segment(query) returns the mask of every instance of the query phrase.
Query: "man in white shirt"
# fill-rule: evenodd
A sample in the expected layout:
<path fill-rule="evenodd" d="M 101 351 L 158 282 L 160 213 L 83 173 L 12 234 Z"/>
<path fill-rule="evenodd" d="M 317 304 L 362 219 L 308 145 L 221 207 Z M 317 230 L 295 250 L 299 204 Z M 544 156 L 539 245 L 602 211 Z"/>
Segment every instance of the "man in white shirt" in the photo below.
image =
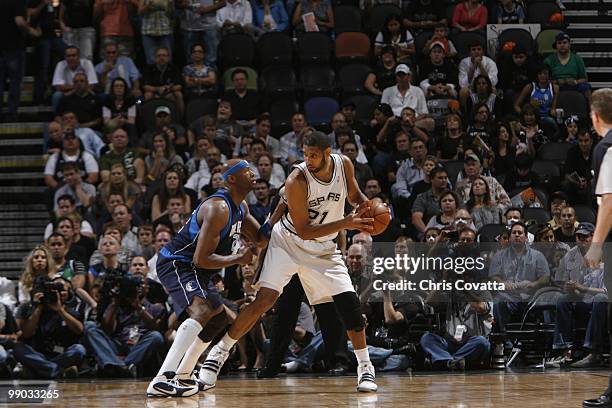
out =
<path fill-rule="evenodd" d="M 291 164 L 289 161 L 290 153 L 294 151 L 297 145 L 299 132 L 307 126 L 304 114 L 301 112 L 297 112 L 292 115 L 291 121 L 292 131 L 289 132 L 281 136 L 279 146 L 280 152 L 280 156 L 281 164 L 286 167 Z"/>
<path fill-rule="evenodd" d="M 483 46 L 479 41 L 475 41 L 470 47 L 470 56 L 463 58 L 459 65 L 459 73 L 460 99 L 462 106 L 464 106 L 470 94 L 470 91 L 473 79 L 482 74 L 488 76 L 494 88 L 498 81 L 498 69 L 495 62 L 490 58 L 484 55 L 484 50 Z"/>
<path fill-rule="evenodd" d="M 74 46 L 70 46 L 65 49 L 65 59 L 61 61 L 56 65 L 53 77 L 52 84 L 55 89 L 52 99 L 52 104 L 55 111 L 63 94 L 68 94 L 73 91 L 73 78 L 77 72 L 85 72 L 89 85 L 92 91 L 94 86 L 98 84 L 98 80 L 93 63 L 89 60 L 80 58 L 80 53 L 78 48 Z"/>
<path fill-rule="evenodd" d="M 428 110 L 424 93 L 418 86 L 411 86 L 412 73 L 409 67 L 405 64 L 400 64 L 396 67 L 395 72 L 397 83 L 396 85 L 385 89 L 382 94 L 381 103 L 385 103 L 390 105 L 396 117 L 400 117 L 403 108 L 408 107 L 412 108 L 417 114 L 417 118 L 415 126 L 422 128 L 429 131 L 433 131 L 435 127 L 435 123 L 432 119 L 428 117 Z"/>
<path fill-rule="evenodd" d="M 233 32 L 245 31 L 248 33 L 253 33 L 252 16 L 252 9 L 248 0 L 227 0 L 226 5 L 216 12 L 216 18 L 217 26 L 221 31 L 222 35 Z"/>

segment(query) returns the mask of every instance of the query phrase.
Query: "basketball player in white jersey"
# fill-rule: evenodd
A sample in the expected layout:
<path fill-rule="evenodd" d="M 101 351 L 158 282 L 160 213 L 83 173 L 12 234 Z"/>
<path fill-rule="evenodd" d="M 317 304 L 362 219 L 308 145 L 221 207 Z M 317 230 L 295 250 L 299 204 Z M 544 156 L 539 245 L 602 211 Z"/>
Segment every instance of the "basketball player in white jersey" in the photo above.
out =
<path fill-rule="evenodd" d="M 341 230 L 355 230 L 372 231 L 373 218 L 362 218 L 369 209 L 367 197 L 360 191 L 354 175 L 354 167 L 349 159 L 340 155 L 332 154 L 328 137 L 319 131 L 304 138 L 303 145 L 305 161 L 296 167 L 287 178 L 285 189 L 288 211 L 272 229 L 269 243 L 256 285 L 259 289 L 255 300 L 240 313 L 228 332 L 210 352 L 199 373 L 199 380 L 208 388 L 215 385 L 218 374 L 234 344 L 251 329 L 260 317 L 274 305 L 282 290 L 294 274 L 298 274 L 310 303 L 315 304 L 334 301 L 345 323 L 348 336 L 353 344 L 358 363 L 358 391 L 372 392 L 377 390 L 374 368 L 369 359 L 364 329 L 365 323 L 360 310 L 360 304 L 342 257 L 333 240 Z M 346 198 L 357 209 L 345 218 L 344 207 Z"/>

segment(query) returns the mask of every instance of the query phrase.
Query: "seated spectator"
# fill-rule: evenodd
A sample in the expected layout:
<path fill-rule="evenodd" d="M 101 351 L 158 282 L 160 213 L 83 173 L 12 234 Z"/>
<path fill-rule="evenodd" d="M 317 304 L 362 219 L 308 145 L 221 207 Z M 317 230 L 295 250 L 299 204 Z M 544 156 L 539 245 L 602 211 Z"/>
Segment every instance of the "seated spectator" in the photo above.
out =
<path fill-rule="evenodd" d="M 465 108 L 468 118 L 474 115 L 473 109 L 478 105 L 482 103 L 487 105 L 490 113 L 489 121 L 502 116 L 502 101 L 497 95 L 489 78 L 487 75 L 478 75 L 472 83 L 469 97 L 466 101 Z"/>
<path fill-rule="evenodd" d="M 432 228 L 443 230 L 447 228 L 454 230 L 456 225 L 454 225 L 459 213 L 461 204 L 458 199 L 455 193 L 450 191 L 445 191 L 439 198 L 437 203 L 440 209 L 434 216 L 429 219 L 427 225 L 422 229 L 418 235 L 419 237 L 424 234 L 427 229 Z M 469 218 L 469 213 L 467 215 Z"/>
<path fill-rule="evenodd" d="M 152 304 L 141 298 L 142 292 L 136 279 L 124 277 L 119 283 L 118 288 L 119 296 L 112 296 L 112 301 L 107 307 L 102 316 L 100 327 L 93 322 L 87 322 L 85 326 L 85 343 L 92 350 L 100 369 L 105 376 L 114 377 L 134 377 L 145 372 L 156 370 L 159 366 L 158 361 L 164 345 L 163 335 L 158 331 L 164 327 L 165 309 L 162 304 Z M 125 359 L 120 359 L 118 355 L 124 355 Z"/>
<path fill-rule="evenodd" d="M 488 11 L 485 5 L 481 4 L 480 0 L 465 0 L 454 7 L 451 24 L 452 27 L 461 32 L 466 32 L 484 30 L 488 20 Z"/>
<path fill-rule="evenodd" d="M 45 277 L 34 282 L 31 300 L 19 306 L 16 313 L 17 324 L 22 333 L 13 350 L 14 358 L 32 373 L 35 378 L 53 379 L 62 377 L 67 378 L 73 378 L 78 376 L 78 368 L 86 354 L 85 348 L 78 342 L 83 333 L 84 305 L 74 294 L 70 282 L 61 278 L 50 279 Z M 56 284 L 62 288 L 45 295 L 44 284 Z"/>
<path fill-rule="evenodd" d="M 154 242 L 155 254 L 147 263 L 148 271 L 147 277 L 153 281 L 160 283 L 158 276 L 157 278 L 156 265 L 157 261 L 159 252 L 172 238 L 171 234 L 167 227 L 163 225 L 158 225 L 155 231 L 155 238 Z"/>
<path fill-rule="evenodd" d="M 83 248 L 85 255 L 84 259 L 88 261 L 84 265 L 88 264 L 90 258 L 96 248 L 96 243 L 95 238 L 86 235 L 82 235 L 80 229 L 83 222 L 83 218 L 77 213 L 72 213 L 66 217 L 72 221 L 72 234 L 69 238 L 66 230 L 62 231 L 62 234 L 69 240 L 71 240 L 73 246 Z M 73 285 L 76 289 L 78 286 L 73 281 Z"/>
<path fill-rule="evenodd" d="M 292 115 L 291 124 L 292 130 L 280 137 L 279 146 L 280 162 L 283 166 L 288 167 L 291 163 L 289 160 L 289 155 L 290 151 L 294 149 L 297 145 L 298 135 L 302 129 L 304 129 L 307 125 L 304 114 L 303 112 L 297 112 Z"/>
<path fill-rule="evenodd" d="M 552 135 L 545 133 L 544 129 L 541 128 L 540 116 L 537 108 L 530 103 L 526 103 L 523 107 L 520 114 L 519 122 L 514 122 L 515 126 L 513 128 L 514 136 L 518 137 L 519 143 L 517 147 L 517 154 L 524 153 L 528 153 L 531 157 L 535 157 L 537 151 L 543 144 L 547 143 Z"/>
<path fill-rule="evenodd" d="M 65 195 L 57 198 L 55 202 L 56 209 L 54 211 L 54 215 L 56 219 L 60 217 L 69 216 L 77 213 L 76 202 L 73 196 L 69 195 Z M 82 220 L 80 224 L 80 233 L 85 236 L 92 237 L 94 236 L 93 228 L 90 222 L 86 220 Z M 45 241 L 50 236 L 54 228 L 53 222 L 49 222 L 45 228 L 44 237 Z"/>
<path fill-rule="evenodd" d="M 53 121 L 49 122 L 45 136 L 45 143 L 43 149 L 43 154 L 47 156 L 61 151 L 64 132 L 62 126 L 59 121 Z"/>
<path fill-rule="evenodd" d="M 503 212 L 502 223 L 504 224 L 509 228 L 516 223 L 521 223 L 525 224 L 526 221 L 523 216 L 523 212 L 521 208 L 515 207 L 510 207 Z M 527 242 L 531 244 L 535 241 L 535 236 L 531 232 L 527 232 Z"/>
<path fill-rule="evenodd" d="M 181 177 L 175 170 L 168 170 L 163 176 L 163 183 L 160 184 L 159 192 L 153 196 L 151 207 L 150 220 L 156 220 L 167 206 L 169 198 L 178 197 L 182 199 L 184 207 L 187 213 L 192 212 L 192 204 L 190 196 L 185 191 Z"/>
<path fill-rule="evenodd" d="M 549 76 L 550 72 L 550 68 L 546 65 L 542 65 L 537 70 L 537 82 L 532 82 L 524 87 L 514 104 L 514 108 L 517 113 L 521 114 L 521 107 L 526 103 L 530 103 L 535 106 L 539 107 L 539 112 L 540 120 L 551 122 L 551 126 L 556 126 L 553 118 L 556 117 L 556 107 L 559 90 L 559 86 L 552 83 Z"/>
<path fill-rule="evenodd" d="M 202 44 L 196 43 L 191 48 L 191 63 L 183 68 L 183 80 L 185 84 L 185 100 L 191 100 L 204 97 L 215 97 L 217 94 L 217 75 L 215 69 L 205 64 L 205 50 Z"/>
<path fill-rule="evenodd" d="M 138 98 L 142 96 L 140 85 L 140 79 L 141 75 L 133 60 L 128 56 L 119 55 L 119 48 L 117 43 L 113 41 L 109 41 L 104 44 L 104 59 L 99 63 L 95 67 L 99 82 L 98 85 L 98 90 L 106 94 L 113 94 L 113 85 L 116 79 L 122 78 L 125 85 L 124 92 L 126 97 L 129 89 L 131 94 L 134 98 Z"/>
<path fill-rule="evenodd" d="M 470 51 L 469 55 L 461 60 L 459 66 L 459 73 L 458 77 L 460 89 L 460 98 L 462 106 L 465 106 L 470 94 L 470 90 L 475 79 L 480 75 L 484 75 L 488 77 L 494 89 L 498 81 L 498 69 L 496 63 L 490 58 L 484 55 L 484 49 L 481 41 L 475 41 L 470 46 Z"/>
<path fill-rule="evenodd" d="M 147 66 L 144 75 L 144 92 L 145 100 L 149 100 L 155 98 L 169 99 L 175 103 L 179 117 L 182 117 L 184 110 L 184 106 L 182 80 L 180 70 L 171 62 L 170 57 L 169 49 L 165 47 L 159 47 L 155 49 L 155 59 L 154 63 Z"/>
<path fill-rule="evenodd" d="M 183 164 L 182 158 L 175 153 L 173 145 L 168 138 L 167 132 L 155 134 L 152 141 L 153 148 L 149 154 L 144 158 L 145 165 L 148 170 L 147 181 L 154 182 L 170 167 L 175 163 Z"/>
<path fill-rule="evenodd" d="M 456 88 L 458 84 L 458 71 L 456 65 L 446 58 L 447 50 L 441 41 L 433 41 L 429 47 L 429 58 L 421 63 L 419 67 L 419 72 L 421 80 L 419 85 L 427 97 L 439 94 L 446 94 L 456 97 L 457 93 Z"/>
<path fill-rule="evenodd" d="M 564 242 L 571 246 L 576 242 L 576 232 L 580 225 L 576 226 L 576 222 L 577 222 L 575 210 L 572 206 L 567 206 L 563 208 L 562 207 L 560 217 L 561 223 L 559 227 L 554 230 L 555 239 L 560 242 Z"/>
<path fill-rule="evenodd" d="M 452 211 L 448 210 L 446 201 L 444 201 L 444 210 L 448 211 L 442 211 L 441 218 L 449 217 L 452 223 L 456 209 L 461 205 L 453 194 L 447 194 L 448 184 L 448 173 L 443 167 L 435 167 L 429 171 L 428 179 L 430 180 L 431 188 L 424 192 L 419 194 L 412 205 L 412 213 L 411 218 L 413 226 L 421 233 L 424 233 L 426 226 L 430 219 L 438 215 L 442 208 L 443 197 L 451 195 L 454 206 Z"/>
<path fill-rule="evenodd" d="M 569 198 L 564 192 L 560 191 L 556 191 L 551 194 L 549 199 L 550 205 L 549 211 L 552 218 L 551 220 L 547 222 L 547 225 L 554 229 L 561 227 L 561 213 L 562 209 L 569 205 Z"/>
<path fill-rule="evenodd" d="M 63 95 L 68 95 L 74 91 L 73 79 L 77 73 L 81 72 L 85 73 L 87 80 L 87 86 L 91 87 L 95 86 L 98 82 L 97 76 L 93 65 L 90 60 L 80 58 L 79 49 L 73 46 L 70 46 L 65 49 L 64 60 L 60 61 L 55 67 L 52 85 L 55 89 L 52 99 L 52 103 L 55 112 Z"/>
<path fill-rule="evenodd" d="M 446 55 L 446 57 L 452 58 L 456 57 L 457 53 L 457 49 L 452 41 L 448 39 L 448 26 L 444 23 L 437 23 L 434 27 L 433 36 L 424 44 L 422 51 L 425 54 L 429 54 L 435 42 L 440 44 Z"/>
<path fill-rule="evenodd" d="M 253 34 L 254 29 L 252 24 L 253 18 L 252 8 L 250 2 L 245 0 L 230 0 L 226 2 L 224 7 L 219 8 L 216 12 L 216 21 L 217 27 L 220 31 L 221 36 L 233 33 L 247 33 L 251 35 Z"/>
<path fill-rule="evenodd" d="M 122 238 L 121 241 L 121 246 L 128 249 L 138 256 L 141 249 L 138 243 L 138 239 L 136 234 L 137 228 L 133 223 L 133 217 L 130 209 L 124 204 L 118 204 L 113 208 L 112 219 L 115 224 L 120 228 Z"/>
<path fill-rule="evenodd" d="M 155 52 L 160 46 L 168 49 L 170 60 L 172 60 L 172 49 L 173 43 L 172 38 L 173 30 L 174 2 L 171 0 L 139 0 L 138 12 L 141 18 L 141 25 L 142 43 L 147 65 L 151 65 L 155 63 Z"/>
<path fill-rule="evenodd" d="M 367 179 L 364 189 L 364 195 L 365 193 L 369 200 L 370 199 L 381 196 L 382 191 L 379 180 L 374 178 L 368 180 Z"/>
<path fill-rule="evenodd" d="M 275 162 L 272 157 L 271 154 L 266 151 L 257 155 L 254 163 L 260 178 L 266 180 L 273 189 L 278 189 L 285 183 L 285 172 L 281 165 Z"/>
<path fill-rule="evenodd" d="M 508 103 L 504 106 L 509 107 L 511 103 L 516 103 L 517 97 L 523 90 L 526 86 L 532 84 L 535 78 L 537 80 L 539 74 L 536 70 L 540 69 L 534 65 L 534 57 L 529 56 L 524 46 L 519 43 L 512 48 L 511 56 L 506 56 L 505 53 L 501 54 L 499 64 L 500 64 L 498 88 L 502 89 L 504 93 L 504 97 Z"/>
<path fill-rule="evenodd" d="M 54 201 L 56 204 L 53 211 L 57 211 L 57 203 L 59 198 L 66 195 L 71 196 L 74 200 L 77 211 L 83 213 L 92 207 L 96 196 L 96 189 L 93 185 L 83 181 L 77 163 L 73 162 L 64 162 L 62 166 L 62 171 L 65 184 L 56 190 L 54 196 Z"/>
<path fill-rule="evenodd" d="M 247 89 L 248 81 L 248 74 L 245 70 L 238 68 L 233 71 L 231 77 L 234 89 L 226 92 L 223 99 L 229 101 L 231 105 L 230 117 L 237 121 L 238 124 L 247 129 L 255 125 L 257 116 L 262 113 L 262 102 L 259 94 L 255 91 Z M 233 137 L 238 137 L 238 134 L 234 134 Z"/>
<path fill-rule="evenodd" d="M 511 133 L 510 126 L 506 123 L 498 123 L 496 133 L 493 139 L 493 151 L 494 157 L 492 173 L 496 176 L 505 175 L 513 168 L 516 155 L 516 148 L 510 140 Z"/>
<path fill-rule="evenodd" d="M 599 366 L 603 364 L 602 354 L 605 350 L 608 294 L 603 281 L 603 267 L 593 270 L 587 267 L 584 257 L 591 244 L 594 230 L 593 224 L 582 222 L 576 231 L 575 238 L 576 245 L 560 260 L 558 273 L 555 277 L 556 282 L 562 283 L 565 294 L 557 300 L 555 329 L 553 349 L 559 350 L 565 361 L 571 360 L 571 353 L 574 346 L 574 321 L 588 322 L 583 347 L 591 352 L 581 360 L 573 363 L 570 367 L 581 368 L 586 368 Z"/>
<path fill-rule="evenodd" d="M 199 140 L 206 138 L 210 145 L 206 149 L 212 146 L 218 147 L 223 154 L 224 160 L 227 160 L 227 157 L 232 157 L 232 146 L 235 142 L 236 138 L 242 133 L 240 126 L 228 118 L 221 120 L 212 115 L 206 115 L 197 119 L 188 126 L 187 137 L 189 146 L 197 145 Z M 229 110 L 231 117 L 231 107 L 228 102 L 221 101 L 219 106 L 223 103 L 225 108 Z M 233 133 L 237 137 L 231 136 Z M 196 155 L 196 151 L 192 154 Z"/>
<path fill-rule="evenodd" d="M 464 153 L 469 147 L 485 158 L 489 158 L 491 155 L 491 147 L 493 143 L 492 134 L 492 117 L 491 112 L 488 106 L 485 102 L 477 102 L 473 107 L 472 114 L 468 116 L 471 119 L 465 135 L 464 146 Z"/>
<path fill-rule="evenodd" d="M 9 379 L 12 377 L 13 367 L 15 363 L 12 353 L 12 349 L 21 334 L 19 330 L 12 311 L 8 305 L 0 303 L 0 378 L 5 379 Z"/>
<path fill-rule="evenodd" d="M 140 147 L 150 152 L 154 151 L 153 137 L 159 134 L 163 133 L 175 150 L 181 154 L 186 153 L 188 148 L 187 143 L 187 139 L 184 127 L 179 123 L 175 123 L 170 108 L 166 106 L 160 106 L 155 109 L 155 128 L 147 131 L 143 134 L 139 143 Z"/>
<path fill-rule="evenodd" d="M 62 115 L 61 120 L 65 132 L 68 133 L 74 132 L 81 142 L 82 146 L 85 151 L 91 153 L 97 160 L 104 149 L 105 144 L 97 133 L 90 128 L 81 124 L 76 113 L 70 110 L 66 110 Z"/>
<path fill-rule="evenodd" d="M 417 198 L 419 194 L 429 191 L 431 188 L 431 181 L 430 176 L 431 172 L 434 168 L 441 167 L 436 157 L 431 155 L 426 156 L 422 167 L 423 171 L 424 178 L 413 186 L 413 190 L 412 196 L 413 200 Z M 412 206 L 413 201 L 411 201 L 409 206 Z"/>
<path fill-rule="evenodd" d="M 53 278 L 58 271 L 50 251 L 48 247 L 43 245 L 36 245 L 24 260 L 24 269 L 19 279 L 17 295 L 18 295 L 18 303 L 23 304 L 30 302 L 31 298 L 31 293 L 35 281 L 41 277 Z"/>
<path fill-rule="evenodd" d="M 341 153 L 349 158 L 353 164 L 355 172 L 355 178 L 361 190 L 363 190 L 365 186 L 366 181 L 373 178 L 372 170 L 368 164 L 360 163 L 357 161 L 358 155 L 358 148 L 357 143 L 353 140 L 350 139 L 343 143 L 341 149 Z"/>
<path fill-rule="evenodd" d="M 550 67 L 552 82 L 560 86 L 560 90 L 576 90 L 582 92 L 590 103 L 591 95 L 591 87 L 588 81 L 587 74 L 584 62 L 580 56 L 571 51 L 570 36 L 564 32 L 560 32 L 555 38 L 555 42 L 552 48 L 556 48 L 556 52 L 545 58 L 544 63 Z"/>
<path fill-rule="evenodd" d="M 366 130 L 370 156 L 374 149 L 377 153 L 381 149 L 388 150 L 389 146 L 379 146 L 379 140 L 385 140 L 388 126 L 387 122 L 395 119 L 392 110 L 388 104 L 378 104 L 375 108 L 369 126 Z M 369 162 L 372 157 L 368 157 Z"/>
<path fill-rule="evenodd" d="M 121 271 L 127 271 L 134 255 L 132 251 L 126 247 L 122 246 L 119 247 L 116 256 L 116 262 L 112 259 L 114 251 L 110 252 L 106 250 L 110 248 L 107 243 L 108 248 L 105 249 L 106 257 L 102 252 L 100 243 L 99 241 L 98 248 L 91 256 L 89 264 L 90 267 L 89 272 L 90 286 L 94 278 L 98 275 L 100 271 L 107 267 L 115 268 Z M 106 236 L 112 237 L 120 246 L 123 236 L 121 227 L 117 223 L 110 221 L 105 224 L 102 228 L 102 232 L 100 240 Z M 96 267 L 99 264 L 104 264 L 106 258 L 108 258 L 105 265 Z"/>
<path fill-rule="evenodd" d="M 415 48 L 414 39 L 409 30 L 403 28 L 400 15 L 392 14 L 386 17 L 381 30 L 376 36 L 374 44 L 374 55 L 379 57 L 384 47 L 390 46 L 394 48 L 396 57 L 399 63 L 411 65 L 412 61 L 412 56 L 415 52 Z"/>
<path fill-rule="evenodd" d="M 368 161 L 364 151 L 360 136 L 354 133 L 353 129 L 352 129 L 346 125 L 346 120 L 344 116 L 340 111 L 334 115 L 332 122 L 332 132 L 327 136 L 331 138 L 332 153 L 341 153 L 341 149 L 344 143 L 350 140 L 354 142 L 357 146 L 357 162 L 367 165 Z"/>
<path fill-rule="evenodd" d="M 253 23 L 256 35 L 258 36 L 268 32 L 283 32 L 287 30 L 289 25 L 289 18 L 283 2 L 279 0 L 258 0 L 253 3 Z"/>
<path fill-rule="evenodd" d="M 76 0 L 67 0 L 60 4 L 59 25 L 63 33 L 63 39 L 67 45 L 75 46 L 79 48 L 83 57 L 91 61 L 93 60 L 94 50 L 97 34 L 94 27 L 93 12 L 94 1 L 83 2 Z"/>
<path fill-rule="evenodd" d="M 533 160 L 526 154 L 518 154 L 514 164 L 514 169 L 506 175 L 503 186 L 506 191 L 513 195 L 529 188 L 536 188 L 540 185 L 539 175 L 532 170 Z"/>
<path fill-rule="evenodd" d="M 548 263 L 551 274 L 551 281 L 555 281 L 558 275 L 560 262 L 563 257 L 572 249 L 566 243 L 560 242 L 556 239 L 553 229 L 547 225 L 543 225 L 535 231 L 533 242 L 533 248 L 543 253 Z"/>
<path fill-rule="evenodd" d="M 296 33 L 302 33 L 310 30 L 310 28 L 305 26 L 304 16 L 310 13 L 314 14 L 313 21 L 317 28 L 315 31 L 318 31 L 326 33 L 332 33 L 334 29 L 334 15 L 331 3 L 319 0 L 306 0 L 298 2 L 293 14 L 292 22 Z"/>
<path fill-rule="evenodd" d="M 120 194 L 123 198 L 123 202 L 131 209 L 133 209 L 135 204 L 141 195 L 141 189 L 136 183 L 128 180 L 126 171 L 122 163 L 116 163 L 110 166 L 110 173 L 108 181 L 101 183 L 98 187 L 97 201 L 99 206 L 102 207 L 111 194 Z"/>
<path fill-rule="evenodd" d="M 494 306 L 493 313 L 495 317 L 497 331 L 505 334 L 505 324 L 522 315 L 527 305 L 527 299 L 540 287 L 548 283 L 550 274 L 548 263 L 542 253 L 529 247 L 527 243 L 527 228 L 522 222 L 515 222 L 510 229 L 510 245 L 506 248 L 499 251 L 493 256 L 489 270 L 489 277 L 500 283 L 504 283 L 505 291 L 498 294 Z"/>
<path fill-rule="evenodd" d="M 446 116 L 443 136 L 439 138 L 436 147 L 436 154 L 437 158 L 440 162 L 462 160 L 463 158 L 463 144 L 465 137 L 461 117 L 457 114 L 451 113 Z M 451 184 L 457 180 L 450 180 Z"/>
<path fill-rule="evenodd" d="M 62 151 L 55 153 L 49 157 L 46 163 L 44 171 L 44 179 L 45 183 L 53 192 L 65 182 L 62 169 L 65 162 L 76 162 L 82 177 L 90 184 L 95 184 L 98 179 L 99 171 L 98 164 L 94 156 L 87 152 L 80 149 L 80 141 L 74 132 L 68 132 L 63 135 Z M 54 204 L 48 203 L 48 207 L 52 208 Z M 50 201 L 52 196 L 49 196 Z"/>
<path fill-rule="evenodd" d="M 93 263 L 95 258 L 102 257 L 99 261 L 96 258 L 95 264 L 90 265 L 88 272 L 89 287 L 91 287 L 95 279 L 104 278 L 105 276 L 114 274 L 119 275 L 124 275 L 127 271 L 126 266 L 129 266 L 132 257 L 130 257 L 126 265 L 119 262 L 118 258 L 121 242 L 112 235 L 108 229 L 106 235 L 101 236 L 98 246 L 97 255 L 95 252 L 90 262 Z"/>
<path fill-rule="evenodd" d="M 444 4 L 429 0 L 417 0 L 410 2 L 403 23 L 407 28 L 418 34 L 420 32 L 434 29 L 441 25 L 447 26 L 447 20 L 445 16 L 445 9 Z"/>
<path fill-rule="evenodd" d="M 111 133 L 109 138 L 111 142 L 112 146 L 109 151 L 102 155 L 100 159 L 101 177 L 102 182 L 107 182 L 110 178 L 110 174 L 111 166 L 116 163 L 120 163 L 126 169 L 128 180 L 133 181 L 140 185 L 144 182 L 145 168 L 144 162 L 137 150 L 133 148 L 128 148 L 128 134 L 123 128 L 117 128 Z"/>
<path fill-rule="evenodd" d="M 572 115 L 566 119 L 563 124 L 564 126 L 561 127 L 559 134 L 559 141 L 564 142 L 575 144 L 577 143 L 578 139 L 579 124 L 579 120 L 577 116 Z"/>
<path fill-rule="evenodd" d="M 87 271 L 85 265 L 88 260 L 85 248 L 73 244 L 73 224 L 69 217 L 64 217 L 57 221 L 58 226 L 56 231 L 46 241 L 46 245 L 53 260 L 56 270 L 55 275 L 71 281 L 73 289 L 84 288 L 86 283 L 86 275 Z"/>
<path fill-rule="evenodd" d="M 280 161 L 280 149 L 279 140 L 271 136 L 270 132 L 272 128 L 270 115 L 266 113 L 258 116 L 256 120 L 255 132 L 251 134 L 253 140 L 261 140 L 265 145 L 267 151 L 271 154 L 275 161 Z M 234 150 L 234 157 L 239 157 L 239 151 L 238 147 L 242 139 L 238 138 L 236 146 Z"/>
<path fill-rule="evenodd" d="M 395 182 L 391 187 L 391 192 L 396 203 L 395 207 L 399 209 L 406 207 L 406 203 L 411 198 L 413 186 L 424 178 L 424 174 L 422 169 L 427 153 L 427 148 L 424 142 L 419 139 L 411 139 L 409 146 L 410 158 L 405 159 L 397 170 Z M 399 217 L 405 217 L 409 214 L 406 212 Z M 401 205 L 402 201 L 405 205 Z"/>
<path fill-rule="evenodd" d="M 591 171 L 592 165 L 592 154 L 594 145 L 591 133 L 586 128 L 579 131 L 577 139 L 577 145 L 569 149 L 563 166 L 565 175 L 565 179 L 562 184 L 563 188 L 573 200 L 572 203 L 582 203 L 588 205 L 592 204 L 591 190 L 592 192 L 592 181 L 593 175 Z"/>
<path fill-rule="evenodd" d="M 500 3 L 497 7 L 497 24 L 523 24 L 525 20 L 526 15 L 522 5 L 518 3 L 514 0 L 500 0 Z"/>
<path fill-rule="evenodd" d="M 130 57 L 134 51 L 134 39 L 135 33 L 133 27 L 132 22 L 139 7 L 139 0 L 129 0 L 119 3 L 106 2 L 102 0 L 95 0 L 94 11 L 93 18 L 100 22 L 100 30 L 101 44 L 103 45 L 111 41 L 117 43 L 119 54 L 123 56 Z"/>
<path fill-rule="evenodd" d="M 205 57 L 205 64 L 210 67 L 216 67 L 217 56 L 215 51 L 219 43 L 216 22 L 216 11 L 225 6 L 225 3 L 212 0 L 201 0 L 195 3 L 190 0 L 180 0 L 175 3 L 179 15 L 181 31 L 183 36 L 183 51 L 185 56 L 188 61 L 194 44 L 199 43 L 204 44 L 204 49 L 209 51 Z"/>
<path fill-rule="evenodd" d="M 161 224 L 167 226 L 171 233 L 175 234 L 182 228 L 189 217 L 190 213 L 186 212 L 183 202 L 180 197 L 173 197 L 168 200 L 168 203 L 165 209 L 158 218 L 153 220 L 153 226 L 156 227 Z"/>
<path fill-rule="evenodd" d="M 212 152 L 214 150 L 219 151 L 215 146 L 211 147 L 208 139 L 204 138 L 198 141 L 196 152 L 187 164 L 188 170 L 190 166 L 194 170 L 185 184 L 185 187 L 189 188 L 195 191 L 200 191 L 203 186 L 209 183 L 211 175 L 211 168 L 220 163 L 213 159 L 208 157 L 208 151 Z M 200 147 L 205 145 L 209 147 L 201 147 L 205 149 L 203 153 L 199 153 Z"/>
<path fill-rule="evenodd" d="M 492 205 L 490 189 L 485 179 L 481 177 L 476 177 L 472 183 L 469 199 L 466 204 L 466 206 L 471 215 L 476 230 L 480 230 L 484 225 L 491 224 L 501 224 L 501 212 L 499 207 Z"/>
<path fill-rule="evenodd" d="M 270 185 L 267 180 L 261 178 L 256 181 L 253 191 L 256 198 L 256 202 L 249 205 L 249 212 L 262 226 L 265 222 L 267 218 L 270 213 L 271 207 Z"/>
<path fill-rule="evenodd" d="M 113 80 L 110 87 L 109 96 L 104 104 L 102 108 L 102 118 L 104 126 L 108 129 L 113 129 L 119 127 L 127 129 L 129 133 L 131 145 L 136 145 L 138 135 L 135 127 L 137 111 L 136 106 L 136 101 L 132 95 L 126 81 L 122 78 L 118 77 Z"/>
<path fill-rule="evenodd" d="M 369 73 L 364 82 L 364 87 L 371 93 L 377 96 L 381 96 L 383 92 L 386 88 L 393 87 L 397 82 L 395 72 L 397 65 L 397 61 L 394 48 L 390 46 L 386 46 L 381 49 L 379 57 L 373 71 Z"/>
<path fill-rule="evenodd" d="M 134 259 L 144 257 L 145 259 L 145 267 L 147 261 L 152 258 L 155 253 L 155 249 L 153 243 L 153 225 L 149 224 L 143 224 L 138 227 L 138 242 L 143 254 L 141 257 L 138 256 L 133 258 L 132 261 L 131 268 L 134 264 Z"/>
<path fill-rule="evenodd" d="M 464 170 L 465 176 L 458 180 L 456 184 L 455 189 L 461 202 L 466 203 L 469 199 L 469 194 L 474 180 L 481 175 L 482 168 L 480 158 L 474 154 L 466 154 L 464 161 Z M 499 206 L 502 211 L 511 206 L 511 201 L 502 185 L 495 178 L 488 176 L 481 176 L 486 182 L 490 189 L 492 205 Z"/>

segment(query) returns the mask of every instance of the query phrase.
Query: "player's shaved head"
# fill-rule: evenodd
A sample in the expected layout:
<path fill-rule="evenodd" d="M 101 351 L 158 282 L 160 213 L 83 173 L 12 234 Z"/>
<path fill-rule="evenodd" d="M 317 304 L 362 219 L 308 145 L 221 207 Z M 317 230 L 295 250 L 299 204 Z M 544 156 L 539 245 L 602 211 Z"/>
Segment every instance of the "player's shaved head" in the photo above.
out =
<path fill-rule="evenodd" d="M 243 159 L 232 159 L 227 161 L 227 162 L 223 169 L 223 178 L 226 185 L 233 185 L 250 190 L 253 186 L 255 182 L 255 176 L 248 162 Z"/>

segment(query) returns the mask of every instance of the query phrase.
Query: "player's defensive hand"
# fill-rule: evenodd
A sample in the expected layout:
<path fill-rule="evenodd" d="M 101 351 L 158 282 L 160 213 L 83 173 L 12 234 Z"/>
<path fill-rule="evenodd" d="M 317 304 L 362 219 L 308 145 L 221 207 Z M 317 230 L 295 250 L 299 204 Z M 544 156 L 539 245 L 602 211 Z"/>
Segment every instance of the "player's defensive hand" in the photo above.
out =
<path fill-rule="evenodd" d="M 602 246 L 600 243 L 591 243 L 589 249 L 584 257 L 585 262 L 586 266 L 594 270 L 598 268 L 600 264 L 603 255 Z"/>
<path fill-rule="evenodd" d="M 372 218 L 364 218 L 364 215 L 369 212 L 370 208 L 369 206 L 363 206 L 362 208 L 355 211 L 350 214 L 345 218 L 346 222 L 346 229 L 353 230 L 360 230 L 366 232 L 372 231 L 374 219 Z"/>
<path fill-rule="evenodd" d="M 253 259 L 255 255 L 254 251 L 251 245 L 243 245 L 238 252 L 239 257 L 236 262 L 237 264 L 244 265 L 252 263 Z"/>

